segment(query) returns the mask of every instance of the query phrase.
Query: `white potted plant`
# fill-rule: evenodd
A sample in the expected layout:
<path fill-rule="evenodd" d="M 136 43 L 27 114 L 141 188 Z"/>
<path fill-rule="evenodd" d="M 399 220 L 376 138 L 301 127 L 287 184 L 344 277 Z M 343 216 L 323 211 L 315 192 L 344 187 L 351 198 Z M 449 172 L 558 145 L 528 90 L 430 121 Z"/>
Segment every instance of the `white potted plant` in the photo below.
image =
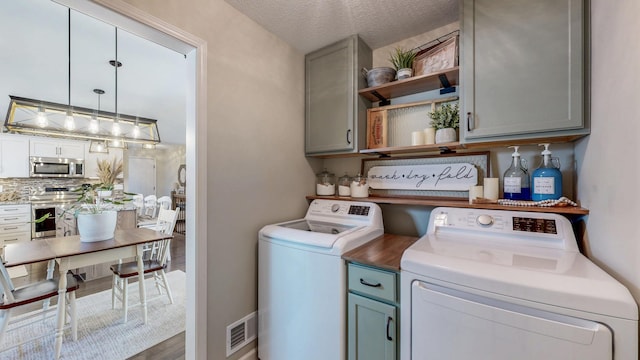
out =
<path fill-rule="evenodd" d="M 452 104 L 447 103 L 442 105 L 434 111 L 428 114 L 431 120 L 430 125 L 436 129 L 435 138 L 435 144 L 454 142 L 457 140 L 457 130 L 459 126 L 459 108 L 458 103 Z"/>
<path fill-rule="evenodd" d="M 114 158 L 110 163 L 108 160 L 98 160 L 98 175 L 101 182 L 90 185 L 85 185 L 75 190 L 79 195 L 79 199 L 64 212 L 72 211 L 77 220 L 78 233 L 82 242 L 92 242 L 112 239 L 114 235 L 117 219 L 117 211 L 118 207 L 131 200 L 130 193 L 125 193 L 119 198 L 111 195 L 116 179 L 122 172 L 122 161 Z M 110 194 L 106 197 L 105 190 Z"/>
<path fill-rule="evenodd" d="M 416 54 L 413 50 L 405 50 L 401 48 L 396 48 L 394 52 L 390 54 L 390 59 L 389 59 L 395 68 L 397 73 L 397 79 L 400 80 L 411 77 L 413 73 L 412 67 Z"/>

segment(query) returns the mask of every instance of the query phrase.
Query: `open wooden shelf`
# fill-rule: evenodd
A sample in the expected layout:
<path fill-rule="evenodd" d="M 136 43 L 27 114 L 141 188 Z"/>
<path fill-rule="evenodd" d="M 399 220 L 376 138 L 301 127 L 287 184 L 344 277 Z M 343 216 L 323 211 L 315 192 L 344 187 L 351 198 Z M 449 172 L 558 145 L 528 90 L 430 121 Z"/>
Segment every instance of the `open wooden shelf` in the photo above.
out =
<path fill-rule="evenodd" d="M 373 87 L 362 89 L 358 93 L 373 102 L 389 100 L 389 99 L 437 89 L 446 88 L 440 78 L 444 77 L 449 84 L 449 88 L 457 85 L 459 81 L 459 67 L 454 67 L 437 73 L 416 76 L 401 80 L 394 81 Z"/>
<path fill-rule="evenodd" d="M 575 215 L 580 216 L 589 214 L 589 210 L 584 208 L 571 206 L 549 207 L 536 207 L 506 206 L 494 204 L 469 204 L 468 200 L 423 198 L 413 197 L 387 197 L 371 196 L 367 198 L 358 198 L 331 196 L 323 196 L 311 195 L 306 197 L 308 200 L 319 199 L 357 201 L 363 201 L 384 204 L 415 205 L 421 206 L 469 208 L 479 209 L 502 210 L 522 211 L 548 213 L 554 213 L 566 215 Z"/>
<path fill-rule="evenodd" d="M 382 155 L 401 154 L 423 152 L 437 152 L 444 153 L 452 151 L 458 149 L 464 148 L 464 146 L 458 142 L 453 142 L 449 143 L 433 144 L 428 145 L 408 146 L 386 147 L 382 148 L 366 149 L 360 150 L 360 154 L 373 155 Z"/>

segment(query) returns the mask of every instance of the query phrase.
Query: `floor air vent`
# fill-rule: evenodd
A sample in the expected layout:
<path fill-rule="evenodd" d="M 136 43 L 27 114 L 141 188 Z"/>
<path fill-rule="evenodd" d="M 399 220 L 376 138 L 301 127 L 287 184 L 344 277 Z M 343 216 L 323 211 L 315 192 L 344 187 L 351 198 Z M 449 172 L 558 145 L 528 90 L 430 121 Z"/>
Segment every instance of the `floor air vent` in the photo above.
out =
<path fill-rule="evenodd" d="M 254 312 L 227 326 L 226 347 L 226 356 L 228 357 L 244 346 L 252 341 L 256 338 L 257 329 L 256 318 L 256 312 Z"/>

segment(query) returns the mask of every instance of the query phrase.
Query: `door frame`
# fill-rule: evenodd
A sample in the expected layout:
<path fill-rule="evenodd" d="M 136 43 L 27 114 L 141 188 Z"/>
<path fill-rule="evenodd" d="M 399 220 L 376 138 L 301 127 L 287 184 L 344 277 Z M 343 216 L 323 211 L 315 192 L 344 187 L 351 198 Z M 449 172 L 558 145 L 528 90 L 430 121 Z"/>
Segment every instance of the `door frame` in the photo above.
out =
<path fill-rule="evenodd" d="M 120 0 L 88 0 L 91 2 L 128 18 L 136 23 L 143 25 L 196 49 L 187 54 L 188 66 L 187 114 L 186 125 L 186 167 L 189 186 L 186 187 L 186 195 L 189 200 L 186 205 L 186 272 L 187 273 L 185 359 L 206 359 L 207 343 L 208 273 L 207 248 L 207 210 L 206 206 L 207 192 L 207 172 L 195 169 L 206 169 L 207 157 L 207 44 L 204 40 Z M 69 2 L 76 2 L 81 0 L 65 0 Z M 196 271 L 198 275 L 196 287 Z"/>

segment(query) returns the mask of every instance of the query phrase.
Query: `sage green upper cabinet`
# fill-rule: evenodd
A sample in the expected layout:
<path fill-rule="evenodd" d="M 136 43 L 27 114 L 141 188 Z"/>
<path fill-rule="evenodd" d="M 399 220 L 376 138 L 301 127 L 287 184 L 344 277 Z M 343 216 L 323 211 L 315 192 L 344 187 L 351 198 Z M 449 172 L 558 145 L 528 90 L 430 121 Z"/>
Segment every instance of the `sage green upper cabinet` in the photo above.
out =
<path fill-rule="evenodd" d="M 527 139 L 555 136 L 571 136 L 588 134 L 589 130 L 585 108 L 585 10 L 584 0 L 463 0 L 461 24 L 462 32 L 461 63 L 462 79 L 462 104 L 460 125 L 463 141 L 468 143 L 494 140 Z"/>
<path fill-rule="evenodd" d="M 365 146 L 366 124 L 366 110 L 370 103 L 358 95 L 358 89 L 366 87 L 365 80 L 361 73 L 361 67 L 371 68 L 372 58 L 371 49 L 356 35 L 355 35 L 346 39 L 306 55 L 306 75 L 305 94 L 306 98 L 305 121 L 305 151 L 307 155 L 326 155 L 352 153 L 356 153 Z"/>

